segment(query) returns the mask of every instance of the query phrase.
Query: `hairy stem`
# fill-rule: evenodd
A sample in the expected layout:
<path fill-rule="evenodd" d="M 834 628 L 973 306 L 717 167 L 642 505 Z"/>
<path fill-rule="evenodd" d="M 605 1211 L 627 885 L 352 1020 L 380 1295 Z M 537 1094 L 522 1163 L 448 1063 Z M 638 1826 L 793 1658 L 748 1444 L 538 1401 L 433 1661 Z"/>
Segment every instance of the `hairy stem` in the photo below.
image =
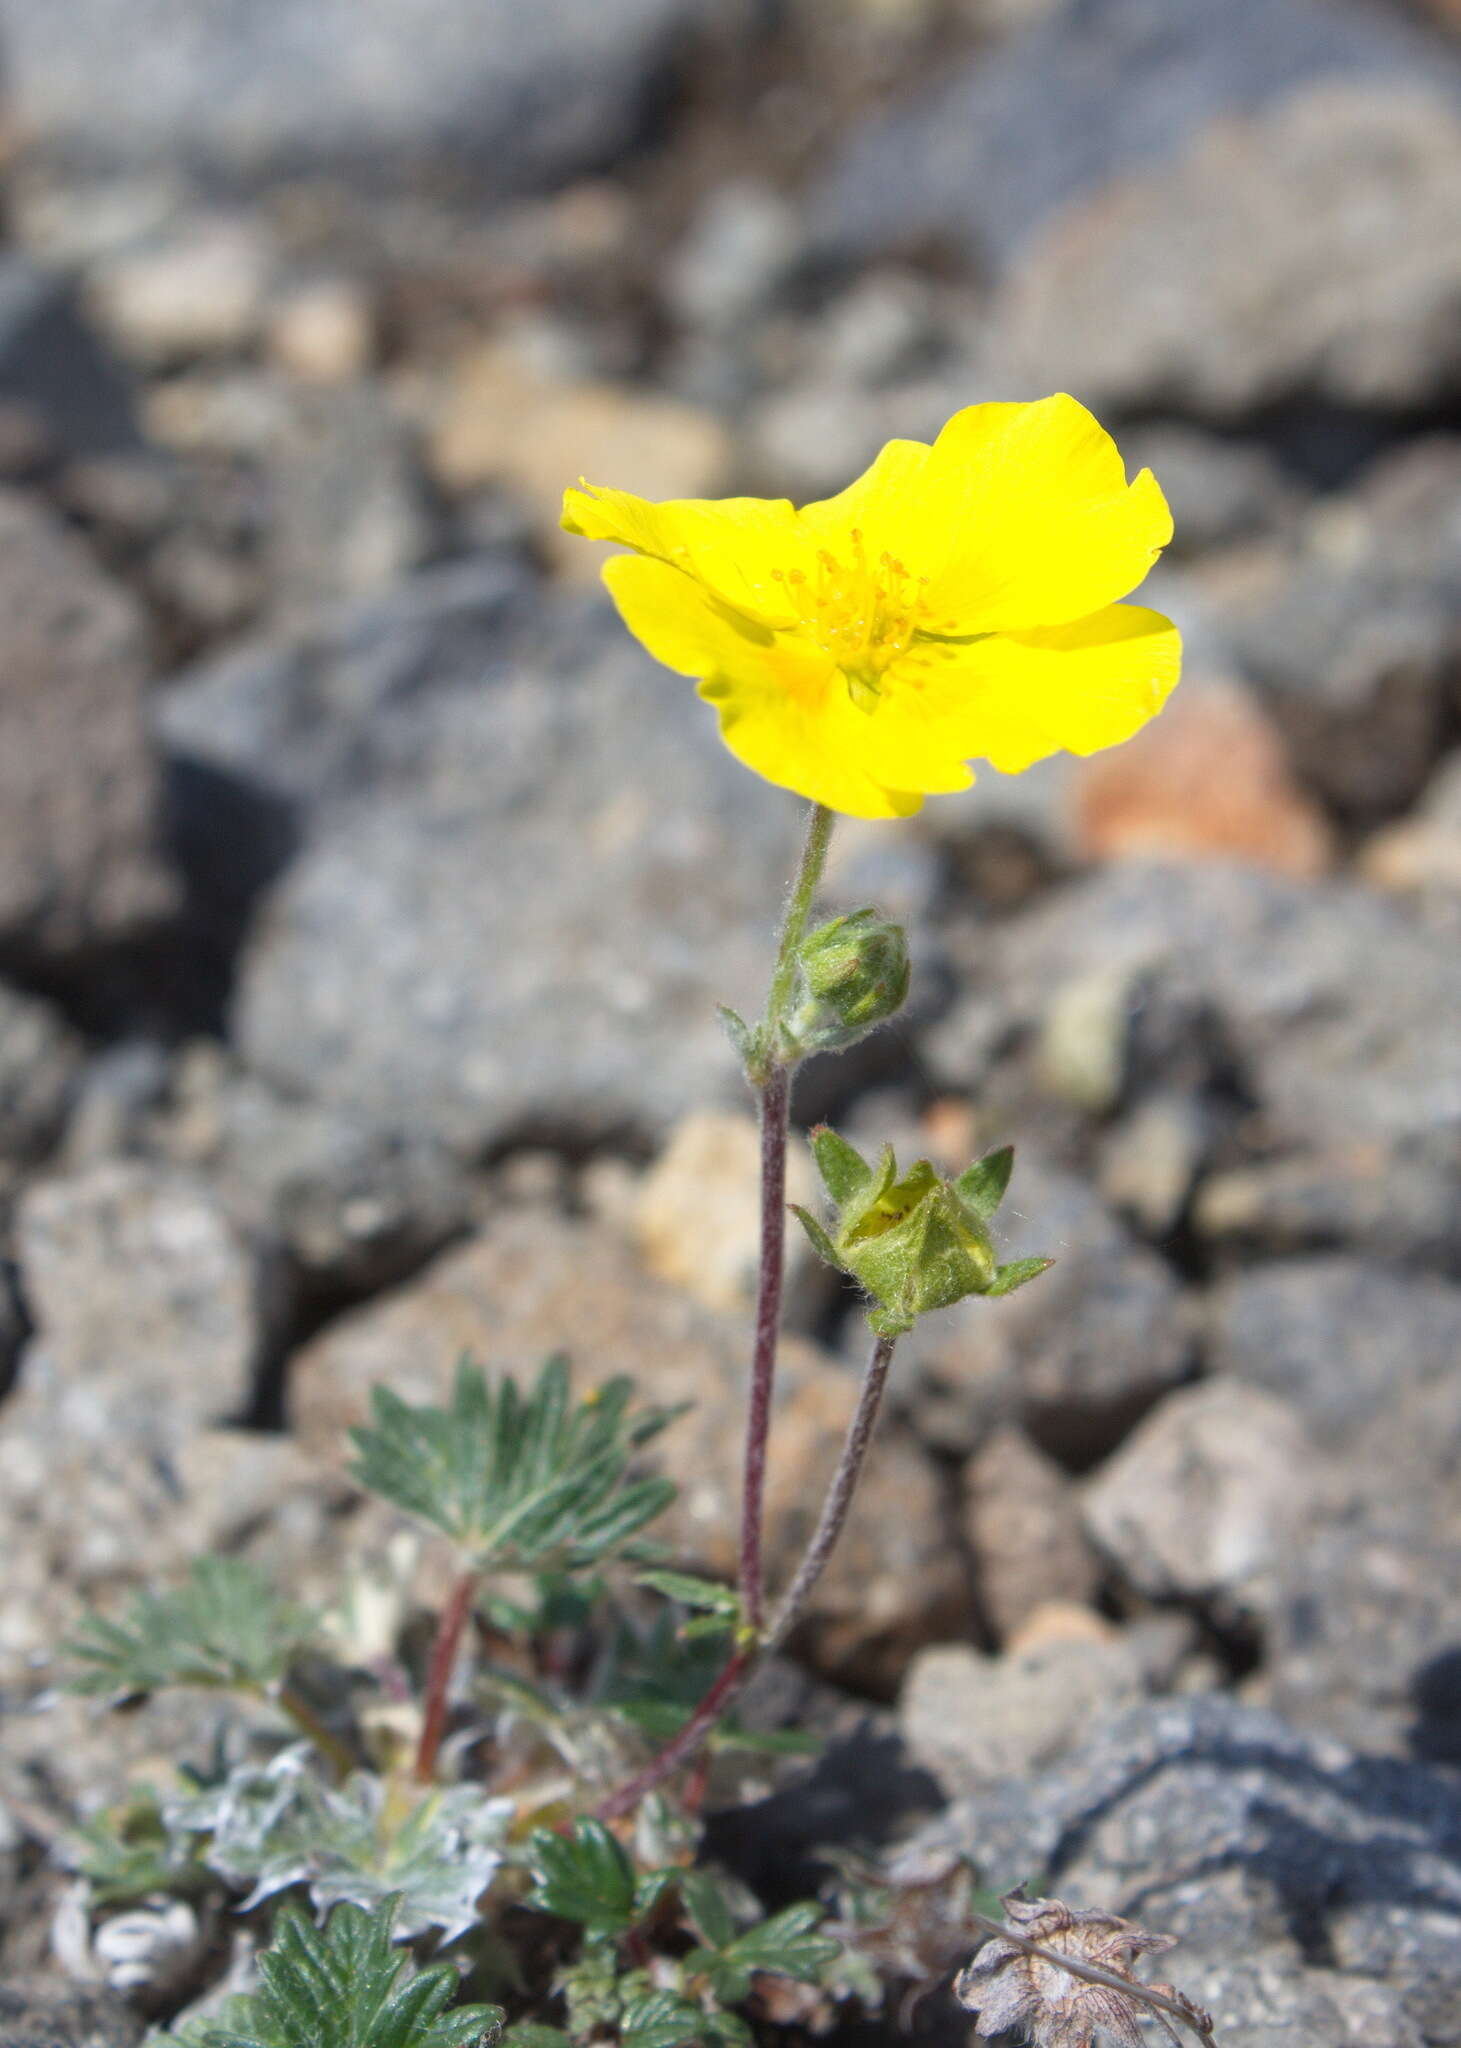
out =
<path fill-rule="evenodd" d="M 780 1054 L 780 1026 L 793 989 L 797 955 L 827 856 L 834 815 L 822 805 L 811 807 L 802 854 L 783 925 L 765 1013 L 757 1035 L 758 1053 L 752 1078 L 760 1093 L 761 1164 L 759 1277 L 745 1451 L 738 1575 L 744 1625 L 758 1637 L 764 1624 L 763 1532 L 765 1481 L 784 1279 L 786 1157 L 789 1121 L 791 1069 Z"/>
<path fill-rule="evenodd" d="M 842 1453 L 814 1535 L 789 1588 L 778 1607 L 766 1637 L 767 1650 L 778 1648 L 790 1633 L 806 1605 L 841 1535 L 875 1430 L 896 1340 L 884 1335 L 877 1339 L 865 1370 L 856 1410 L 850 1421 Z"/>
<path fill-rule="evenodd" d="M 328 1726 L 316 1710 L 286 1681 L 281 1681 L 264 1696 L 272 1698 L 273 1703 L 310 1742 L 328 1765 L 337 1782 L 344 1780 L 356 1766 L 356 1758 L 348 1743 Z"/>
<path fill-rule="evenodd" d="M 428 1664 L 423 1723 L 414 1769 L 417 1781 L 426 1785 L 434 1782 L 437 1761 L 447 1722 L 449 1686 L 477 1589 L 479 1575 L 473 1570 L 458 1575 L 440 1616 Z"/>
<path fill-rule="evenodd" d="M 748 1644 L 733 1655 L 676 1735 L 634 1776 L 622 1784 L 595 1809 L 600 1820 L 609 1821 L 632 1811 L 644 1797 L 697 1752 L 752 1671 L 757 1655 L 755 1647 Z"/>
<path fill-rule="evenodd" d="M 1050 1947 L 1023 1938 L 1001 1922 L 971 1910 L 965 1915 L 971 1924 L 1017 1948 L 1025 1954 L 1054 1965 L 1074 1977 L 1116 1990 L 1145 2004 L 1157 2015 L 1169 2015 L 1190 2029 L 1207 2048 L 1216 2048 L 1210 2017 L 1184 1998 L 1171 1996 L 1136 1979 L 1119 1975 Z"/>

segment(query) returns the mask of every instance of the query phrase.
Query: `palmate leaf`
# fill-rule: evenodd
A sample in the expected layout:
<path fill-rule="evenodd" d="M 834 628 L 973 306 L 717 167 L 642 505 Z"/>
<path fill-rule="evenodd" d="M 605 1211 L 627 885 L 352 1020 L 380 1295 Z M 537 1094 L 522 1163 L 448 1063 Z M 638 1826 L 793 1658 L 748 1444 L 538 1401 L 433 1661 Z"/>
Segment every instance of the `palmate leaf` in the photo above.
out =
<path fill-rule="evenodd" d="M 528 1393 L 505 1377 L 493 1388 L 481 1370 L 464 1361 L 457 1368 L 450 1405 L 410 1404 L 382 1386 L 372 1390 L 373 1424 L 352 1431 L 358 1454 L 351 1473 L 362 1486 L 449 1536 L 481 1567 L 583 1569 L 619 1549 L 670 1504 L 676 1489 L 668 1479 L 627 1477 L 633 1453 L 672 1419 L 674 1411 L 646 1408 L 631 1412 L 632 1383 L 616 1378 L 574 1404 L 566 1360 L 549 1358 Z"/>
<path fill-rule="evenodd" d="M 244 1764 L 218 1786 L 168 1802 L 165 1819 L 173 1830 L 207 1838 L 200 1852 L 206 1866 L 237 1889 L 249 1889 L 242 1911 L 293 1885 L 307 1884 L 312 1902 L 323 1910 L 343 1901 L 370 1908 L 393 1898 L 397 1935 L 406 1940 L 436 1928 L 448 1942 L 477 1923 L 477 1902 L 503 1862 L 503 1848 L 514 1810 L 510 1800 L 485 1798 L 475 1784 L 420 1791 L 413 1801 L 389 1800 L 385 1780 L 361 1771 L 337 1787 L 325 1786 L 315 1774 L 304 1745 L 296 1745 L 264 1765 Z"/>
<path fill-rule="evenodd" d="M 568 1837 L 543 1828 L 535 1831 L 530 1839 L 529 1858 L 536 1882 L 527 1902 L 541 1910 L 578 1923 L 591 1932 L 618 1934 L 632 1926 L 647 1904 L 629 1856 L 613 1834 L 598 1820 L 579 1818 Z"/>
<path fill-rule="evenodd" d="M 819 1983 L 823 1970 L 840 1955 L 840 1943 L 816 1932 L 824 1916 L 820 1904 L 805 1902 L 787 1908 L 726 1942 L 694 1950 L 686 1960 L 686 1969 L 704 1974 L 717 1998 L 727 2004 L 739 2003 L 749 1995 L 754 1974 L 764 1972 L 785 1976 L 804 1983 Z"/>
<path fill-rule="evenodd" d="M 139 1595 L 120 1621 L 89 1614 L 62 1648 L 74 1666 L 67 1679 L 68 1688 L 79 1693 L 139 1694 L 174 1686 L 258 1690 L 280 1679 L 299 1645 L 314 1631 L 314 1616 L 278 1595 L 254 1565 L 232 1557 L 206 1556 L 193 1561 L 186 1584 L 168 1593 Z"/>
<path fill-rule="evenodd" d="M 259 1958 L 260 1991 L 233 2001 L 222 2024 L 200 2030 L 194 2035 L 207 2048 L 461 2048 L 497 2037 L 503 2015 L 498 2007 L 481 2005 L 447 2008 L 458 1984 L 456 1970 L 444 1963 L 404 1977 L 409 1959 L 393 1945 L 394 1900 L 369 1912 L 348 1903 L 338 1906 L 321 1929 L 295 1908 L 285 1908 L 276 1919 L 271 1947 Z"/>

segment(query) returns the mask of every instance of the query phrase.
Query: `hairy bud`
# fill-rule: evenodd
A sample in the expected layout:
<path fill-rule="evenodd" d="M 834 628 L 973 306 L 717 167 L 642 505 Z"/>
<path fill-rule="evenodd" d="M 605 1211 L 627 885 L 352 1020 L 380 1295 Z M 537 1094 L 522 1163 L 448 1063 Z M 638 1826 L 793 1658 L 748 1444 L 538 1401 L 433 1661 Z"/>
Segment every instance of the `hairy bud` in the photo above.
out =
<path fill-rule="evenodd" d="M 854 1043 L 899 1011 L 907 997 L 911 969 L 904 929 L 869 907 L 831 920 L 808 934 L 798 949 L 795 993 L 783 1030 L 790 1051 L 797 1057 L 820 1051 L 839 1050 Z"/>

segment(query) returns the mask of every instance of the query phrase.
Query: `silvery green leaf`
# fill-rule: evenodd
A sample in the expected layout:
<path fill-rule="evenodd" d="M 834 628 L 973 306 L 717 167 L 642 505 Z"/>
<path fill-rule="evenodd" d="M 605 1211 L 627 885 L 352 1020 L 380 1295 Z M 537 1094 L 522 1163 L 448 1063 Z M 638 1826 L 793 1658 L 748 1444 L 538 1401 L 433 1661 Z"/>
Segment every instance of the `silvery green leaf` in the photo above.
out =
<path fill-rule="evenodd" d="M 673 1418 L 670 1410 L 631 1407 L 632 1385 L 617 1377 L 573 1402 L 567 1362 L 554 1356 L 526 1392 L 506 1376 L 493 1386 L 480 1369 L 461 1361 L 448 1405 L 408 1403 L 385 1386 L 372 1389 L 373 1422 L 352 1432 L 358 1455 L 351 1472 L 361 1485 L 449 1536 L 483 1569 L 582 1569 L 614 1553 L 668 1506 L 676 1491 L 669 1479 L 628 1477 L 634 1452 Z"/>
<path fill-rule="evenodd" d="M 82 1693 L 141 1694 L 172 1686 L 256 1690 L 274 1684 L 316 1624 L 311 1613 L 278 1595 L 257 1568 L 244 1559 L 206 1555 L 193 1561 L 184 1585 L 162 1594 L 147 1592 L 136 1597 L 120 1621 L 89 1614 L 62 1648 L 75 1666 L 67 1681 L 70 1689 Z"/>

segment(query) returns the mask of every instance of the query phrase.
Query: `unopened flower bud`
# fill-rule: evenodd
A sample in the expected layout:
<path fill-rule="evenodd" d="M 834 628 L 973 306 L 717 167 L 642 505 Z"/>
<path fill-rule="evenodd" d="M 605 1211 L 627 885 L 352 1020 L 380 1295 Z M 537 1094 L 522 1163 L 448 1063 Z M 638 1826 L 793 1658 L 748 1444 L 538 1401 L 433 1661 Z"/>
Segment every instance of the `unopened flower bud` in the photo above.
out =
<path fill-rule="evenodd" d="M 907 996 L 911 966 L 904 929 L 869 907 L 836 918 L 809 933 L 798 950 L 796 987 L 783 1032 L 793 1056 L 846 1048 L 900 1010 Z"/>
<path fill-rule="evenodd" d="M 890 1146 L 875 1169 L 845 1140 L 825 1125 L 813 1133 L 812 1146 L 821 1176 L 839 1211 L 831 1234 L 803 1209 L 796 1211 L 817 1251 L 830 1263 L 857 1279 L 875 1303 L 869 1322 L 883 1336 L 909 1330 L 921 1314 L 953 1304 L 971 1294 L 1002 1295 L 1026 1283 L 1049 1265 L 1048 1259 L 1029 1259 L 998 1265 L 987 1226 L 1007 1186 L 1013 1157 L 1008 1148 L 990 1155 L 950 1182 L 924 1159 L 900 1177 Z"/>

